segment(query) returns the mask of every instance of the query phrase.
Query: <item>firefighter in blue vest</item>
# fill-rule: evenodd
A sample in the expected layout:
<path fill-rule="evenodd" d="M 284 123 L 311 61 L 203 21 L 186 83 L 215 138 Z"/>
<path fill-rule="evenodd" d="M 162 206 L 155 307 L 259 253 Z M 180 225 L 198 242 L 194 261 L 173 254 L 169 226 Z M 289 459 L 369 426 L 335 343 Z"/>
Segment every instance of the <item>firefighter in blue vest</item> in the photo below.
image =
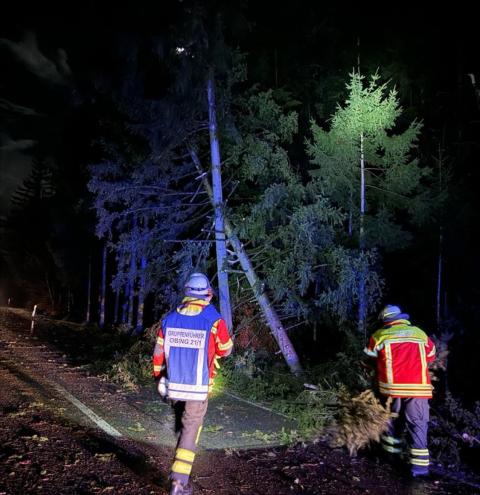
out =
<path fill-rule="evenodd" d="M 233 344 L 226 324 L 214 306 L 210 304 L 213 294 L 208 277 L 202 273 L 192 273 L 184 286 L 184 298 L 179 306 L 165 317 L 158 328 L 157 338 L 153 358 L 154 377 L 158 380 L 158 390 L 161 395 L 172 401 L 176 414 L 180 414 L 179 437 L 170 476 L 172 482 L 170 495 L 191 494 L 193 489 L 188 483 L 208 402 L 208 395 L 211 390 L 219 358 L 228 356 L 232 350 Z"/>

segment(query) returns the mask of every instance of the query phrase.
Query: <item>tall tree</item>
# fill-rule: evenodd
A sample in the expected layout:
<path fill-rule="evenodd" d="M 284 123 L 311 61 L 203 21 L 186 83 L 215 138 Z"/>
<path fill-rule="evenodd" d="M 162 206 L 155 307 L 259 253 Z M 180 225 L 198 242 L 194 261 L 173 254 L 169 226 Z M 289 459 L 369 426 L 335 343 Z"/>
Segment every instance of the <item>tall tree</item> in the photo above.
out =
<path fill-rule="evenodd" d="M 107 259 L 108 255 L 107 242 L 108 241 L 104 240 L 102 251 L 101 277 L 100 281 L 99 300 L 99 324 L 102 329 L 105 325 L 106 302 L 107 284 Z"/>
<path fill-rule="evenodd" d="M 90 323 L 91 319 L 91 301 L 92 293 L 91 295 L 92 289 L 92 261 L 91 254 L 88 258 L 88 275 L 87 284 L 86 307 L 86 312 L 85 319 L 86 323 Z"/>
<path fill-rule="evenodd" d="M 55 192 L 52 176 L 52 169 L 45 156 L 38 154 L 33 160 L 31 172 L 12 196 L 12 207 L 3 226 L 4 230 L 4 257 L 8 261 L 11 273 L 17 286 L 23 288 L 24 296 L 31 304 L 38 303 L 51 309 L 55 309 L 60 284 L 56 266 L 55 252 L 52 248 L 52 233 L 51 222 Z"/>
<path fill-rule="evenodd" d="M 226 168 L 236 181 L 236 188 L 230 199 L 229 213 L 240 238 L 249 241 L 248 249 L 254 267 L 272 298 L 282 320 L 292 327 L 307 324 L 325 323 L 333 318 L 341 325 L 351 318 L 354 298 L 359 290 L 355 275 L 361 263 L 375 264 L 373 255 L 358 256 L 358 252 L 349 248 L 342 235 L 342 226 L 347 216 L 326 197 L 320 179 L 311 179 L 299 172 L 302 168 L 291 159 L 291 149 L 298 131 L 297 112 L 290 110 L 299 104 L 287 92 L 254 90 L 238 96 L 235 106 L 234 118 L 237 132 L 232 135 L 226 154 Z M 376 298 L 381 288 L 381 280 L 372 276 L 368 291 Z"/>
<path fill-rule="evenodd" d="M 214 223 L 217 264 L 217 272 L 220 300 L 220 307 L 221 313 L 229 329 L 232 329 L 232 314 L 227 266 L 227 254 L 225 228 L 224 212 L 225 206 L 223 200 L 220 148 L 218 131 L 215 88 L 214 70 L 212 66 L 209 71 L 207 79 L 208 113 L 209 130 L 210 138 L 210 150 L 212 169 L 213 204 L 214 210 Z"/>
<path fill-rule="evenodd" d="M 420 166 L 414 152 L 417 147 L 421 124 L 415 120 L 408 125 L 398 126 L 402 112 L 395 90 L 387 91 L 387 85 L 380 83 L 380 77 L 375 73 L 366 84 L 364 77 L 358 73 L 353 73 L 347 85 L 348 95 L 343 106 L 339 104 L 329 124 L 329 129 L 325 130 L 312 120 L 311 127 L 313 137 L 307 144 L 307 153 L 315 167 L 310 173 L 320 181 L 323 190 L 332 202 L 351 214 L 360 256 L 375 248 L 397 249 L 407 245 L 411 238 L 409 226 L 424 222 L 430 214 L 433 197 L 427 183 L 431 172 L 429 168 Z M 367 299 L 367 287 L 372 268 L 361 262 L 359 266 L 357 300 L 359 310 L 358 327 L 361 332 L 365 332 L 365 318 L 374 301 Z"/>

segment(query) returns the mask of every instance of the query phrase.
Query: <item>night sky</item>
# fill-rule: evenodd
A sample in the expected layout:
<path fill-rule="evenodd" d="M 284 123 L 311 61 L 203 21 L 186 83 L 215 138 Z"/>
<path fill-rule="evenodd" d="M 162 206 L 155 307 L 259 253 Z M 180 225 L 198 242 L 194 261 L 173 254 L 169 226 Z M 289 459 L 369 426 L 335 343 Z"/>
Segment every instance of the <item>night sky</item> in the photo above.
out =
<path fill-rule="evenodd" d="M 320 6 L 313 2 L 297 2 L 295 10 L 286 4 L 267 2 L 242 2 L 241 7 L 229 8 L 223 6 L 225 19 L 229 26 L 228 41 L 248 54 L 250 75 L 254 78 L 262 71 L 262 83 L 274 85 L 292 85 L 305 65 L 336 72 L 341 76 L 356 66 L 359 40 L 361 64 L 368 71 L 384 68 L 394 62 L 405 70 L 414 85 L 416 115 L 426 123 L 426 127 L 443 128 L 446 133 L 461 120 L 466 132 L 472 133 L 471 145 L 477 141 L 475 126 L 471 125 L 476 118 L 476 101 L 468 73 L 479 77 L 478 38 L 472 8 L 457 3 L 454 7 L 431 7 L 409 4 L 396 5 L 392 13 L 380 8 L 343 4 L 339 7 Z M 121 33 L 140 33 L 146 36 L 169 31 L 189 2 L 160 2 L 155 6 L 148 2 L 111 9 L 93 2 L 39 6 L 24 1 L 11 4 L 0 22 L 2 72 L 0 85 L 1 97 L 1 211 L 8 209 L 8 196 L 28 172 L 33 141 L 48 139 L 54 141 L 65 118 L 74 112 L 81 113 L 88 104 L 95 73 L 112 69 L 111 48 Z M 29 68 L 19 60 L 23 46 L 30 55 L 32 64 Z M 476 173 L 476 167 L 468 165 L 467 159 L 465 174 Z M 25 108 L 12 115 L 11 103 Z M 36 36 L 36 41 L 20 42 L 24 36 Z M 270 72 L 271 80 L 265 80 L 265 73 Z M 90 137 L 86 131 L 85 148 Z"/>

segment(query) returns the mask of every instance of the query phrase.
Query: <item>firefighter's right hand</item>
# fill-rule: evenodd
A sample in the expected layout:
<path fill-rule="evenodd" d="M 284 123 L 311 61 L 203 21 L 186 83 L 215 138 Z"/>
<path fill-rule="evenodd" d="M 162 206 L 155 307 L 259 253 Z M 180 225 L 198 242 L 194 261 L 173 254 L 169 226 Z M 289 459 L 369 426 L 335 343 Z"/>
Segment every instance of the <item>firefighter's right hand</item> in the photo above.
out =
<path fill-rule="evenodd" d="M 161 399 L 165 399 L 167 395 L 167 387 L 168 383 L 165 377 L 163 377 L 158 380 L 157 388 L 159 395 L 163 398 Z"/>

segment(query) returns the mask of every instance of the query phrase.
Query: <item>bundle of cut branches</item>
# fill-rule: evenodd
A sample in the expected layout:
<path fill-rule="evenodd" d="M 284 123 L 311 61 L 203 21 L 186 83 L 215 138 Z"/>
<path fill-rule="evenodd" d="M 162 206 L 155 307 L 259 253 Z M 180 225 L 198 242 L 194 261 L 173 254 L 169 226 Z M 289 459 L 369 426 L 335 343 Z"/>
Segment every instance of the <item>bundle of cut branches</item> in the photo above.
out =
<path fill-rule="evenodd" d="M 371 389 L 367 389 L 358 395 L 354 396 L 345 389 L 341 389 L 338 396 L 338 407 L 335 419 L 328 430 L 328 436 L 332 447 L 346 447 L 351 456 L 355 456 L 358 450 L 368 445 L 372 442 L 378 442 L 382 433 L 386 431 L 389 421 L 394 415 L 390 409 L 391 399 L 389 398 L 384 406 Z"/>

